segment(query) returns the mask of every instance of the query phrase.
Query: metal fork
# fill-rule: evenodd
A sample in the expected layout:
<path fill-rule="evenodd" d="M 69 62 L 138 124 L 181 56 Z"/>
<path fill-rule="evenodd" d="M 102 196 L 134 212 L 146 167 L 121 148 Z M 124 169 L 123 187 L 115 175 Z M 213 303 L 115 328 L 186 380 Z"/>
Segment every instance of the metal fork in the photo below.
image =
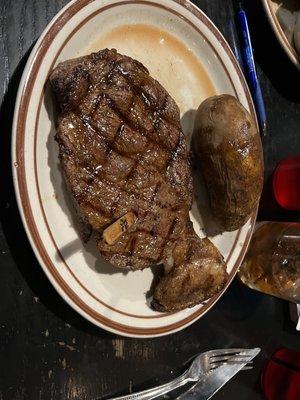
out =
<path fill-rule="evenodd" d="M 248 361 L 247 354 L 248 349 L 236 348 L 232 348 L 230 349 L 219 349 L 208 351 L 197 356 L 193 361 L 190 367 L 180 376 L 169 382 L 159 386 L 149 389 L 119 397 L 110 399 L 108 400 L 149 400 L 162 395 L 178 388 L 189 382 L 194 382 L 200 379 L 202 375 L 217 367 L 226 363 L 243 363 Z M 251 365 L 248 365 L 242 369 L 252 369 Z"/>

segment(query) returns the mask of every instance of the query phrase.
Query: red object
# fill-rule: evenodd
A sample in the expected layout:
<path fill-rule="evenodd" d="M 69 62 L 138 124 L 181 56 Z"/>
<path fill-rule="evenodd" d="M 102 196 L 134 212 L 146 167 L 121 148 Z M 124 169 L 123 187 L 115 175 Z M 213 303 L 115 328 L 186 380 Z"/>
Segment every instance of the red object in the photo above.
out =
<path fill-rule="evenodd" d="M 289 210 L 300 210 L 300 155 L 295 157 L 290 157 L 283 160 L 279 163 L 274 173 L 273 178 L 273 189 L 276 200 L 279 204 L 282 207 Z"/>
<path fill-rule="evenodd" d="M 265 399 L 268 400 L 300 400 L 300 351 L 282 348 L 276 351 L 272 356 L 270 361 L 269 361 L 262 374 L 262 387 Z"/>

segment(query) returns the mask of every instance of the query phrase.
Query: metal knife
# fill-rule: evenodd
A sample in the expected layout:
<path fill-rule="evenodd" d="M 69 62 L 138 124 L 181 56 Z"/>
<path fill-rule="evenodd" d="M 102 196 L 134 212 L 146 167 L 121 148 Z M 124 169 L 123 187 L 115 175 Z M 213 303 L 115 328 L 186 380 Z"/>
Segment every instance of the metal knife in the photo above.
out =
<path fill-rule="evenodd" d="M 260 352 L 260 348 L 255 348 L 250 350 L 245 353 L 245 357 L 247 357 L 247 362 L 242 362 L 229 364 L 225 364 L 219 367 L 214 370 L 209 372 L 199 381 L 194 385 L 187 391 L 179 396 L 176 400 L 208 400 L 222 387 L 238 372 Z"/>

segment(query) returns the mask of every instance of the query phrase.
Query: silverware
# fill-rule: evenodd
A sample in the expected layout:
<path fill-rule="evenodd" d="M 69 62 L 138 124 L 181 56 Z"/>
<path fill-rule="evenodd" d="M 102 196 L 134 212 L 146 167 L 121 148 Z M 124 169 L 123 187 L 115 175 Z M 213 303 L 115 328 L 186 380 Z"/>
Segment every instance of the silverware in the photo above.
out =
<path fill-rule="evenodd" d="M 169 392 L 182 386 L 189 382 L 193 382 L 197 381 L 206 373 L 227 362 L 233 363 L 231 362 L 239 363 L 245 359 L 244 355 L 247 349 L 237 348 L 230 349 L 220 349 L 208 351 L 197 356 L 193 361 L 190 367 L 182 375 L 167 383 L 153 388 L 138 392 L 115 398 L 114 398 L 108 400 L 149 400 Z M 247 363 L 243 363 L 240 368 L 241 370 Z M 252 366 L 246 366 L 247 370 Z"/>
<path fill-rule="evenodd" d="M 238 372 L 260 352 L 260 348 L 253 348 L 255 349 L 250 349 L 244 352 L 244 354 L 240 353 L 238 362 L 234 363 L 232 359 L 230 363 L 225 363 L 212 371 L 210 371 L 204 375 L 204 377 L 200 379 L 200 381 L 194 385 L 187 391 L 175 399 L 178 400 L 208 400 L 222 387 Z"/>

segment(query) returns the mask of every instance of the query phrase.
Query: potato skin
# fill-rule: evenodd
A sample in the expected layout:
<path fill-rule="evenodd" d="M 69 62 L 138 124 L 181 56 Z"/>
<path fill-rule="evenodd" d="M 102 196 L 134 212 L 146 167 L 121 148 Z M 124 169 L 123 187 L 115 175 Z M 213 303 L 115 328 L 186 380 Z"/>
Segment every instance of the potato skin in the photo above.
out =
<path fill-rule="evenodd" d="M 199 107 L 196 114 L 193 136 L 193 144 L 196 160 L 200 163 L 201 169 L 209 194 L 212 211 L 220 226 L 226 231 L 232 231 L 242 227 L 257 207 L 263 186 L 263 156 L 261 140 L 254 121 L 249 113 L 236 98 L 230 95 L 224 94 L 206 99 Z"/>

